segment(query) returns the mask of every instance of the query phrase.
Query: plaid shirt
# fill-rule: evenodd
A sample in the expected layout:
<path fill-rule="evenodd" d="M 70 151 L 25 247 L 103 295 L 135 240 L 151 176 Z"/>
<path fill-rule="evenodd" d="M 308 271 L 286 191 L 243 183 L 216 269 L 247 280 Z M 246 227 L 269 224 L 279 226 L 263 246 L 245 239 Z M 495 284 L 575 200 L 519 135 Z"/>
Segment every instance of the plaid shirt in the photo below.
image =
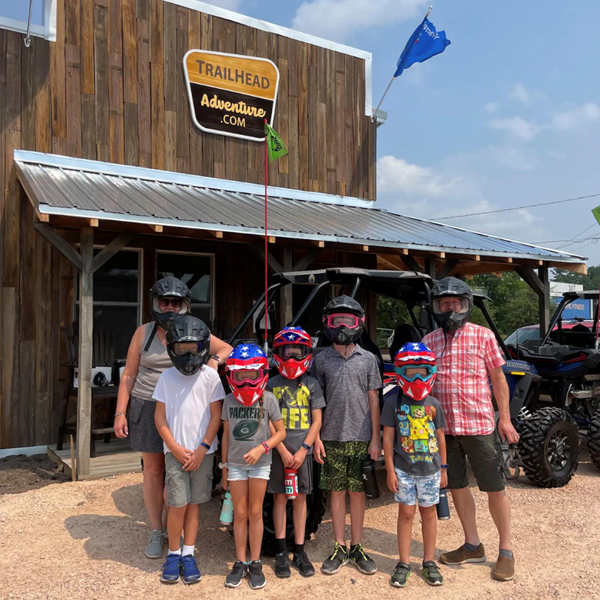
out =
<path fill-rule="evenodd" d="M 426 335 L 422 341 L 437 355 L 437 377 L 432 394 L 440 400 L 447 422 L 445 432 L 451 435 L 487 435 L 495 430 L 495 416 L 489 379 L 489 372 L 505 363 L 493 333 L 486 328 L 468 322 L 453 335 L 448 335 L 440 328 Z"/>

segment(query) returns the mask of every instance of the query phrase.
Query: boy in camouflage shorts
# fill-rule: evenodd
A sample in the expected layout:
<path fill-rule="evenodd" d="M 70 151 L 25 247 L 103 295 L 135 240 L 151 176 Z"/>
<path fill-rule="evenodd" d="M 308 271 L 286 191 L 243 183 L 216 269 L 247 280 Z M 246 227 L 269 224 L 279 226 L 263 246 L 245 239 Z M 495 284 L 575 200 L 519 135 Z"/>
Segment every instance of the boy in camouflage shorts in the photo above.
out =
<path fill-rule="evenodd" d="M 360 464 L 369 456 L 376 460 L 381 454 L 380 416 L 378 390 L 383 386 L 376 357 L 356 344 L 364 328 L 364 312 L 360 304 L 350 297 L 342 296 L 331 301 L 324 309 L 323 323 L 326 334 L 334 344 L 315 357 L 312 372 L 319 382 L 325 395 L 326 403 L 320 436 L 315 443 L 314 452 L 315 459 L 323 465 L 320 487 L 331 492 L 331 507 L 335 544 L 333 552 L 322 565 L 322 573 L 333 575 L 350 561 L 364 574 L 374 574 L 377 569 L 375 563 L 362 549 L 362 538 L 365 507 L 365 497 Z M 350 497 L 351 545 L 349 552 L 346 545 L 345 524 L 347 491 Z"/>

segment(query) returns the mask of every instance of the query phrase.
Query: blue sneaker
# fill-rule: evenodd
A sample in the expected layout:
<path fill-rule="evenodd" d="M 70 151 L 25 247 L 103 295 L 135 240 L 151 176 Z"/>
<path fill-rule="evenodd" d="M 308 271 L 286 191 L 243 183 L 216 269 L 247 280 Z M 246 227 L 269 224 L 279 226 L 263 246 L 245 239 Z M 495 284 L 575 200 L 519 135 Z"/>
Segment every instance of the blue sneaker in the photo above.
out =
<path fill-rule="evenodd" d="M 195 557 L 192 555 L 186 555 L 181 557 L 181 561 L 182 579 L 185 584 L 191 584 L 198 583 L 201 579 L 202 576 L 197 564 Z"/>
<path fill-rule="evenodd" d="M 181 560 L 181 556 L 177 554 L 168 554 L 165 562 L 163 566 L 163 571 L 161 577 L 161 582 L 167 584 L 173 584 L 178 582 L 180 578 Z"/>

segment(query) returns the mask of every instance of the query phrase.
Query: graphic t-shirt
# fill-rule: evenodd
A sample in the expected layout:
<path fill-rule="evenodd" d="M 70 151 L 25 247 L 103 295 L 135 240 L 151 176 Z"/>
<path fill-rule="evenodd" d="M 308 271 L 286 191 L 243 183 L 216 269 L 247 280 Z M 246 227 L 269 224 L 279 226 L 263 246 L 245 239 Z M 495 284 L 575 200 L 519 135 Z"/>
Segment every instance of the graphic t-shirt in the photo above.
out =
<path fill-rule="evenodd" d="M 283 443 L 292 454 L 298 451 L 305 439 L 312 424 L 312 410 L 325 408 L 326 404 L 320 385 L 314 377 L 304 375 L 296 379 L 288 379 L 280 374 L 268 381 L 267 389 L 273 393 L 279 404 L 286 432 L 286 438 Z"/>
<path fill-rule="evenodd" d="M 399 388 L 397 394 L 391 394 L 384 405 L 381 416 L 381 425 L 395 428 L 395 442 L 394 463 L 396 468 L 411 475 L 420 476 L 433 474 L 441 470 L 441 462 L 435 430 L 446 427 L 446 421 L 439 401 L 430 395 L 420 402 L 404 395 Z"/>
<path fill-rule="evenodd" d="M 169 368 L 161 374 L 153 394 L 153 400 L 164 403 L 167 423 L 177 444 L 193 451 L 199 447 L 205 437 L 210 421 L 210 404 L 221 400 L 226 396 L 218 372 L 205 365 L 195 374 L 190 376 L 182 374 L 174 367 Z M 214 453 L 217 448 L 218 442 L 216 437 L 207 453 Z M 164 453 L 170 452 L 165 442 Z"/>
<path fill-rule="evenodd" d="M 269 422 L 281 420 L 282 416 L 277 400 L 271 392 L 265 391 L 262 398 L 262 403 L 258 401 L 250 407 L 244 406 L 230 393 L 225 398 L 222 411 L 222 420 L 229 423 L 229 444 L 227 460 L 227 465 L 242 466 L 250 466 L 243 458 L 245 454 L 271 437 Z M 271 464 L 272 455 L 270 453 L 262 455 L 253 467 L 267 466 Z"/>

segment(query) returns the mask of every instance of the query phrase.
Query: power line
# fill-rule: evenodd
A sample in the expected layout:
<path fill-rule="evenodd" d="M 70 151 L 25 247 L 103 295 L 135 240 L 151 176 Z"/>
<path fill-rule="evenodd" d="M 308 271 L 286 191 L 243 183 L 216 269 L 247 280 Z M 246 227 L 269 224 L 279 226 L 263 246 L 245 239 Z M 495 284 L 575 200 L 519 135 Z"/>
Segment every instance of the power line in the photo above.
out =
<path fill-rule="evenodd" d="M 600 193 L 590 195 L 554 201 L 534 204 L 502 209 L 472 213 L 463 214 L 444 217 L 437 218 L 438 221 L 459 218 L 492 214 L 512 211 L 551 205 L 558 204 L 599 197 Z"/>
<path fill-rule="evenodd" d="M 569 242 L 579 237 L 579 236 L 593 228 L 598 223 L 594 223 L 582 231 L 571 238 L 571 240 L 568 240 L 557 249 L 559 249 L 563 247 L 563 246 L 570 245 Z"/>

